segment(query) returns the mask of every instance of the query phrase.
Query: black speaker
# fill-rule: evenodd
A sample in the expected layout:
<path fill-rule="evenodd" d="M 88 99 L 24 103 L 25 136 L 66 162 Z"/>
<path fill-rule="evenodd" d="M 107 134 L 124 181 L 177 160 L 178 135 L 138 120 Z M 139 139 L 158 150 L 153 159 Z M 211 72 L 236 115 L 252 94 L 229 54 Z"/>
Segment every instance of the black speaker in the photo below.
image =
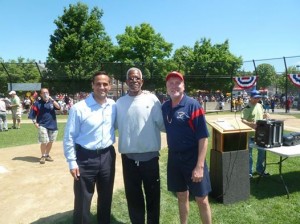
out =
<path fill-rule="evenodd" d="M 290 146 L 299 145 L 300 143 L 300 132 L 294 132 L 287 134 L 283 135 L 283 145 L 286 146 Z"/>
<path fill-rule="evenodd" d="M 212 189 L 211 196 L 217 200 L 225 204 L 230 204 L 236 202 L 245 200 L 249 198 L 250 194 L 249 166 L 249 150 L 240 150 L 234 151 L 222 152 L 212 149 L 210 157 L 210 174 Z"/>
<path fill-rule="evenodd" d="M 259 146 L 270 148 L 271 147 L 278 147 L 282 146 L 283 142 L 283 130 L 284 126 L 283 121 L 279 120 L 269 119 L 271 120 L 258 120 L 257 123 L 257 127 L 255 133 L 255 143 Z"/>

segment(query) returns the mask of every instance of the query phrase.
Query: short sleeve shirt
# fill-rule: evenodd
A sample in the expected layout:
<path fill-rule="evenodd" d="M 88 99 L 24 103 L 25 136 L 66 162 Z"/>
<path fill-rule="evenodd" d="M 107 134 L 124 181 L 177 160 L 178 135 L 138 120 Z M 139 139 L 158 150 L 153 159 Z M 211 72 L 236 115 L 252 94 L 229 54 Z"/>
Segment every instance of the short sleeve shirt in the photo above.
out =
<path fill-rule="evenodd" d="M 258 120 L 262 120 L 263 118 L 263 106 L 259 103 L 258 103 L 255 105 L 250 104 L 246 106 L 242 112 L 241 118 L 246 120 L 250 122 L 256 122 Z"/>
<path fill-rule="evenodd" d="M 51 101 L 46 102 L 42 100 L 35 101 L 30 111 L 28 118 L 31 119 L 36 119 L 36 122 L 41 126 L 50 130 L 57 130 L 57 124 L 56 115 L 55 111 L 56 109 Z"/>
<path fill-rule="evenodd" d="M 198 141 L 202 138 L 207 138 L 209 135 L 207 127 L 203 108 L 201 106 L 198 101 L 186 95 L 185 94 L 180 103 L 176 107 L 172 108 L 171 101 L 170 99 L 163 104 L 162 109 L 163 117 L 167 134 L 167 139 L 169 150 L 175 151 L 179 152 L 188 150 L 194 148 L 198 149 Z"/>

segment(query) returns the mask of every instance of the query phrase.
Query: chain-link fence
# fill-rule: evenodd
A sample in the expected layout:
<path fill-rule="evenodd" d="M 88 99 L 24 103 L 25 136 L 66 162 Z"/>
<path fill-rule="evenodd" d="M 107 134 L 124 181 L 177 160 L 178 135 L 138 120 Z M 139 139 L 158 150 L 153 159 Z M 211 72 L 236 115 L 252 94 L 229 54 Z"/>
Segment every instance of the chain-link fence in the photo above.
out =
<path fill-rule="evenodd" d="M 289 67 L 294 67 L 298 72 L 300 65 L 300 56 L 289 57 L 265 59 L 260 60 L 244 61 L 242 65 L 237 65 L 226 62 L 208 62 L 204 63 L 190 62 L 177 63 L 173 62 L 160 62 L 154 61 L 147 63 L 113 63 L 109 62 L 105 63 L 98 62 L 94 63 L 85 62 L 81 63 L 6 63 L 2 62 L 0 68 L 0 92 L 6 94 L 11 89 L 11 83 L 41 83 L 41 87 L 47 87 L 53 95 L 61 93 L 70 95 L 74 95 L 80 92 L 91 92 L 91 77 L 95 71 L 104 70 L 110 74 L 113 78 L 113 83 L 112 90 L 110 94 L 111 97 L 117 98 L 126 92 L 127 88 L 125 82 L 126 71 L 131 67 L 137 67 L 141 69 L 143 73 L 144 84 L 143 88 L 155 92 L 162 97 L 166 94 L 165 85 L 165 77 L 167 73 L 173 70 L 178 70 L 185 74 L 185 81 L 186 91 L 191 95 L 197 97 L 200 95 L 218 98 L 222 93 L 226 98 L 226 95 L 230 96 L 234 86 L 233 77 L 242 75 L 246 72 L 260 77 L 256 69 L 258 65 L 265 63 L 274 66 L 278 75 L 287 75 Z M 268 87 L 272 94 L 281 94 L 298 96 L 299 91 L 288 92 L 288 87 L 278 87 L 275 81 Z"/>

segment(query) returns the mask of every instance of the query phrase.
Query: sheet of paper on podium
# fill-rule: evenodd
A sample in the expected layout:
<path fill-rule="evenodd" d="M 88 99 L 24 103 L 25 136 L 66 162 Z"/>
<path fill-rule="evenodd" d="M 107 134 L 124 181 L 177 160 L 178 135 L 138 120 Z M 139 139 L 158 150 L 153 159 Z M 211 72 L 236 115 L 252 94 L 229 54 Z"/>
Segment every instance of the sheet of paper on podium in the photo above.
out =
<path fill-rule="evenodd" d="M 215 124 L 225 132 L 228 131 L 247 130 L 249 131 L 253 130 L 247 125 L 242 122 L 242 121 L 234 119 L 222 120 L 224 119 L 219 119 L 216 121 L 214 121 L 214 125 Z"/>
<path fill-rule="evenodd" d="M 229 121 L 222 120 L 218 120 L 213 123 L 215 123 L 223 129 L 224 131 L 229 130 L 235 130 L 235 127 L 228 122 Z"/>

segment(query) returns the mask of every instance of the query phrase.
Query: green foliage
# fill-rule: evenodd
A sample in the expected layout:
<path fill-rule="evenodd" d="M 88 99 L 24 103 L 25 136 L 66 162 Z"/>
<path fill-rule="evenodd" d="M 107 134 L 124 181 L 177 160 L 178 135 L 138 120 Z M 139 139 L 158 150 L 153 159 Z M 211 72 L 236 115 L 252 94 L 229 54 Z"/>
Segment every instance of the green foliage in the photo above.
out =
<path fill-rule="evenodd" d="M 152 90 L 154 83 L 156 87 L 162 86 L 161 81 L 166 74 L 162 72 L 165 61 L 170 55 L 172 50 L 172 44 L 167 42 L 163 38 L 160 33 L 156 33 L 154 29 L 147 23 L 143 23 L 139 26 L 134 27 L 126 26 L 124 34 L 117 35 L 116 38 L 119 46 L 116 49 L 115 56 L 115 60 L 126 63 L 128 65 L 139 67 L 142 70 L 144 79 L 147 80 L 151 79 L 151 86 L 149 82 L 144 82 L 144 88 Z M 116 78 L 119 79 L 118 75 Z"/>
<path fill-rule="evenodd" d="M 262 64 L 258 65 L 256 70 L 257 72 L 258 78 L 257 85 L 257 89 L 264 88 L 266 88 L 274 83 L 274 81 L 276 78 L 276 72 L 274 66 L 264 63 L 266 64 Z"/>
<path fill-rule="evenodd" d="M 116 60 L 124 62 L 142 62 L 144 63 L 153 61 L 153 59 L 160 60 L 170 56 L 172 49 L 172 44 L 165 41 L 163 37 L 159 33 L 155 33 L 155 31 L 149 24 L 143 23 L 139 26 L 134 27 L 128 26 L 125 29 L 125 33 L 116 36 L 119 46 L 116 52 Z"/>
<path fill-rule="evenodd" d="M 180 64 L 180 69 L 186 76 L 187 81 L 186 83 L 186 87 L 191 90 L 192 89 L 221 90 L 225 92 L 230 90 L 232 86 L 232 75 L 236 73 L 238 68 L 242 65 L 242 59 L 231 54 L 229 50 L 229 43 L 226 39 L 225 43 L 212 45 L 210 39 L 202 38 L 201 41 L 196 41 L 193 49 L 184 45 L 182 48 L 176 50 L 174 56 L 174 61 Z M 218 82 L 215 80 L 218 79 Z"/>
<path fill-rule="evenodd" d="M 89 13 L 87 5 L 79 2 L 75 5 L 69 5 L 69 8 L 64 8 L 64 14 L 54 21 L 57 28 L 54 33 L 50 38 L 49 61 L 66 62 L 86 62 L 109 61 L 112 57 L 112 43 L 109 36 L 105 32 L 104 27 L 100 20 L 103 15 L 103 11 L 95 7 Z"/>
<path fill-rule="evenodd" d="M 18 61 L 12 60 L 7 61 L 9 62 L 2 62 L 0 68 L 0 93 L 6 93 L 8 88 L 7 89 L 7 84 L 10 83 L 35 83 L 40 82 L 41 78 L 39 71 L 38 64 L 36 63 L 32 60 L 26 59 L 20 57 L 16 60 Z"/>
<path fill-rule="evenodd" d="M 49 49 L 49 56 L 47 60 L 47 70 L 44 71 L 43 76 L 44 81 L 53 84 L 58 84 L 57 81 L 65 81 L 64 86 L 68 93 L 73 91 L 69 87 L 72 86 L 73 90 L 82 85 L 81 80 L 85 81 L 90 81 L 90 78 L 93 72 L 101 69 L 101 64 L 98 62 L 108 62 L 112 60 L 113 56 L 114 48 L 110 38 L 106 33 L 103 25 L 100 20 L 103 15 L 103 11 L 95 7 L 89 12 L 87 5 L 79 2 L 75 5 L 70 4 L 69 7 L 64 9 L 64 14 L 54 21 L 57 28 L 54 33 L 50 38 L 51 43 Z M 72 80 L 80 80 L 79 83 L 71 83 L 73 85 L 65 85 L 66 83 L 70 83 Z M 62 89 L 60 85 L 56 87 Z M 83 86 L 87 87 L 87 83 Z"/>
<path fill-rule="evenodd" d="M 174 62 L 179 65 L 178 69 L 175 70 L 181 71 L 179 70 L 184 69 L 186 68 L 182 66 L 185 66 L 186 62 L 190 62 L 194 61 L 194 53 L 193 48 L 186 46 L 182 46 L 182 47 L 176 50 L 175 51 L 173 58 Z"/>

